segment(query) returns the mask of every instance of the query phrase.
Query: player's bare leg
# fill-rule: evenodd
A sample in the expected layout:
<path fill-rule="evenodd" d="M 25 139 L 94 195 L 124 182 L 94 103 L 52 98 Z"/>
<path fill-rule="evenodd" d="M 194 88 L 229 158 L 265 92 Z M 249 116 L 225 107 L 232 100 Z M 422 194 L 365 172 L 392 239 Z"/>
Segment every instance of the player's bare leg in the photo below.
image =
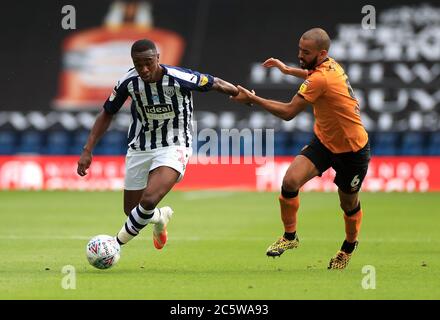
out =
<path fill-rule="evenodd" d="M 340 249 L 330 261 L 329 264 L 328 269 L 344 269 L 348 264 L 354 251 L 358 244 L 358 236 L 360 229 L 362 217 L 362 211 L 360 205 L 359 196 L 358 192 L 352 194 L 346 193 L 339 189 L 338 190 L 340 201 L 340 206 L 344 212 L 345 228 L 346 237 Z"/>
<path fill-rule="evenodd" d="M 142 192 L 139 202 L 131 211 L 125 224 L 121 229 L 117 236 L 118 242 L 124 245 L 134 237 L 149 223 L 153 223 L 153 241 L 156 248 L 161 249 L 165 244 L 167 240 L 167 234 L 166 227 L 173 212 L 170 207 L 156 208 L 157 205 L 172 188 L 179 178 L 180 173 L 170 167 L 162 166 L 150 171 L 146 188 Z M 135 193 L 128 193 L 129 196 L 133 196 L 130 200 L 135 197 Z M 125 204 L 129 205 L 128 200 Z"/>
<path fill-rule="evenodd" d="M 137 190 L 128 190 L 124 189 L 124 213 L 128 216 L 133 209 L 138 205 L 141 199 L 143 193 L 145 189 Z"/>
<path fill-rule="evenodd" d="M 284 235 L 281 237 L 268 248 L 266 252 L 267 256 L 276 257 L 281 255 L 285 250 L 296 248 L 299 244 L 299 239 L 296 233 L 297 217 L 297 212 L 299 208 L 299 197 L 298 193 L 300 188 L 308 181 L 319 174 L 319 172 L 311 161 L 306 157 L 302 155 L 298 155 L 290 165 L 284 177 L 283 181 L 281 194 L 279 198 L 281 213 L 281 218 L 284 225 Z"/>
<path fill-rule="evenodd" d="M 150 171 L 147 188 L 145 189 L 140 202 L 141 205 L 148 210 L 153 210 L 166 194 L 170 191 L 177 181 L 180 175 L 180 173 L 170 167 L 162 166 Z M 165 245 L 167 241 L 167 224 L 173 213 L 173 210 L 169 207 L 165 207 L 157 209 L 159 213 L 159 220 L 153 225 L 153 240 L 154 246 L 158 249 L 162 249 Z"/>

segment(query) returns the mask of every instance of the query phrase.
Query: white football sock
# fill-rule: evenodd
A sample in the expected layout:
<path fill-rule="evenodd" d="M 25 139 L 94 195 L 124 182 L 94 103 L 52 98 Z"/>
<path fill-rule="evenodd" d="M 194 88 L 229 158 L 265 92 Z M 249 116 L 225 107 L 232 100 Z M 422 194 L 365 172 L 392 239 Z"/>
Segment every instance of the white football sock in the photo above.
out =
<path fill-rule="evenodd" d="M 149 222 L 156 224 L 160 219 L 160 214 L 157 208 L 150 210 L 144 209 L 140 204 L 132 210 L 125 223 L 122 227 L 117 236 L 117 239 L 120 244 L 125 244 L 139 234 L 139 233 Z"/>

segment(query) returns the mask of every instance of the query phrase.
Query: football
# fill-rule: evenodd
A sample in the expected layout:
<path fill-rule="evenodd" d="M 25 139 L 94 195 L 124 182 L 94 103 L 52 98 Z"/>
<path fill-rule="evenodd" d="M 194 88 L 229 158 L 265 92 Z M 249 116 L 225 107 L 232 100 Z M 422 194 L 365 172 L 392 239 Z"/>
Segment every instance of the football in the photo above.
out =
<path fill-rule="evenodd" d="M 119 244 L 114 237 L 107 235 L 97 235 L 90 240 L 87 245 L 86 249 L 86 253 L 87 259 L 90 264 L 96 268 L 101 269 L 107 269 L 111 267 L 117 263 L 120 257 L 120 253 L 121 249 Z"/>

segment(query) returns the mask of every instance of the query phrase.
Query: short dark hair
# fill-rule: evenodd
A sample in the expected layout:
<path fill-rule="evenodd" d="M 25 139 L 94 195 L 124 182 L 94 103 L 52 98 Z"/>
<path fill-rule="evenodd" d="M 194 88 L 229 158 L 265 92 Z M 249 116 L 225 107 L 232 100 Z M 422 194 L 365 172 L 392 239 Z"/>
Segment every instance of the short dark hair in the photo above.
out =
<path fill-rule="evenodd" d="M 324 30 L 320 28 L 314 28 L 305 32 L 302 36 L 303 39 L 308 40 L 314 40 L 319 50 L 324 50 L 328 51 L 330 47 L 330 38 L 325 30 Z"/>
<path fill-rule="evenodd" d="M 156 52 L 157 52 L 157 50 L 155 44 L 150 40 L 146 39 L 142 39 L 135 42 L 134 42 L 131 48 L 131 54 L 139 52 L 143 52 L 148 50 L 152 50 Z"/>

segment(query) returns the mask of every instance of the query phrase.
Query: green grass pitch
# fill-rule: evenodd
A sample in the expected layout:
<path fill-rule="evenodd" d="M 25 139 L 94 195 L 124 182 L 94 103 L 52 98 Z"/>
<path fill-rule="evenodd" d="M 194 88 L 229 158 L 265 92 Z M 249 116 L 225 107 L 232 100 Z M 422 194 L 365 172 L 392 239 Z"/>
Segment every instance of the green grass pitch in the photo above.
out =
<path fill-rule="evenodd" d="M 115 234 L 126 219 L 122 211 L 122 192 L 4 192 L 0 192 L 0 299 L 148 299 L 153 300 L 206 299 L 210 300 L 233 299 L 277 300 L 306 299 L 440 299 L 440 198 L 438 193 L 409 194 L 405 193 L 361 193 L 364 217 L 359 246 L 346 270 L 326 270 L 328 261 L 339 247 L 344 237 L 344 226 L 337 195 L 333 193 L 302 193 L 298 227 L 300 245 L 298 249 L 288 251 L 276 259 L 265 257 L 265 250 L 282 232 L 276 193 L 192 191 L 188 192 L 171 192 L 160 205 L 170 205 L 176 211 L 169 226 L 169 242 L 161 252 L 152 247 L 151 225 L 144 229 L 140 236 L 122 248 L 122 257 L 116 266 L 108 270 L 98 270 L 88 265 L 85 256 L 85 246 L 89 238 L 98 234 Z M 64 289 L 62 268 L 67 265 L 75 267 L 76 289 Z M 372 284 L 373 272 L 361 272 L 365 265 L 373 266 L 375 271 L 375 289 L 363 289 L 362 282 Z"/>

